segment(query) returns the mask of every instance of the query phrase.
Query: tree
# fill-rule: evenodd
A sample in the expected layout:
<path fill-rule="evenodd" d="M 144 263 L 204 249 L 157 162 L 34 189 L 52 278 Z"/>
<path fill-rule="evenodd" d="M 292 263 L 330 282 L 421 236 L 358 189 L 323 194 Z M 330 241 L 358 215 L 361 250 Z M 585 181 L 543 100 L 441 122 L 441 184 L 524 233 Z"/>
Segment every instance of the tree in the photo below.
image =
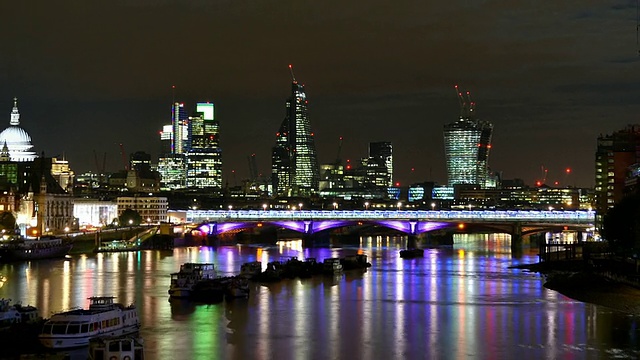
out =
<path fill-rule="evenodd" d="M 0 213 L 0 230 L 5 230 L 5 232 L 13 232 L 14 229 L 15 231 L 16 225 L 16 220 L 12 212 L 8 211 L 4 211 Z"/>
<path fill-rule="evenodd" d="M 632 255 L 640 253 L 640 194 L 633 194 L 624 198 L 606 213 L 603 220 L 603 236 L 605 240 L 609 242 L 612 250 L 623 255 Z"/>
<path fill-rule="evenodd" d="M 141 215 L 137 212 L 131 209 L 125 209 L 119 217 L 118 220 L 121 226 L 135 225 L 136 226 L 140 225 L 142 221 L 142 219 Z"/>

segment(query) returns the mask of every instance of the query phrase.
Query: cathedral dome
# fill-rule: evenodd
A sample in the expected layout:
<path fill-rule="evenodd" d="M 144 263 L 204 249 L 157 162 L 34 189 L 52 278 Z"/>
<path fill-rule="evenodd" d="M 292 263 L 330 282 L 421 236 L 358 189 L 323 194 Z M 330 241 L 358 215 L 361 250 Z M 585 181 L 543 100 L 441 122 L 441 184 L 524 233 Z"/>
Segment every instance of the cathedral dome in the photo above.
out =
<path fill-rule="evenodd" d="M 0 145 L 6 142 L 10 150 L 12 145 L 17 146 L 27 146 L 32 147 L 31 143 L 31 139 L 27 132 L 19 126 L 10 126 L 0 133 Z"/>
<path fill-rule="evenodd" d="M 14 106 L 11 115 L 10 126 L 8 127 L 0 133 L 0 146 L 6 144 L 9 151 L 10 159 L 12 161 L 31 161 L 37 157 L 36 153 L 30 150 L 34 147 L 31 143 L 31 138 L 27 132 L 19 126 L 20 122 L 19 119 L 20 117 L 17 106 L 17 98 L 14 98 Z"/>

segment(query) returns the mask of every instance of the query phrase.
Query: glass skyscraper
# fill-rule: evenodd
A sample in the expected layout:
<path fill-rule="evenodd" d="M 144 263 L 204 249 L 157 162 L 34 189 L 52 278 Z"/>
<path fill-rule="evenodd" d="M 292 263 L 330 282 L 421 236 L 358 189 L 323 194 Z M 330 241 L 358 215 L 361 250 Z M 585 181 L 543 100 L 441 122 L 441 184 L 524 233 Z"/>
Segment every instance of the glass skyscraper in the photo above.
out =
<path fill-rule="evenodd" d="M 213 187 L 222 188 L 222 169 L 221 150 L 219 144 L 219 124 L 215 117 L 215 108 L 213 103 L 198 103 L 196 106 L 196 115 L 189 118 L 189 148 L 187 154 L 187 187 L 204 188 Z"/>
<path fill-rule="evenodd" d="M 444 143 L 448 182 L 450 186 L 463 184 L 478 185 L 482 188 L 487 187 L 488 170 L 488 160 L 493 127 L 491 123 L 476 119 L 474 112 L 475 103 L 471 102 L 468 92 L 466 98 L 459 93 L 461 109 L 461 115 L 457 121 L 444 126 Z"/>
<path fill-rule="evenodd" d="M 394 186 L 393 179 L 393 166 L 392 143 L 388 141 L 382 141 L 380 142 L 371 142 L 369 145 L 369 166 L 375 165 L 383 170 L 380 175 L 375 177 L 377 179 L 375 182 L 377 186 L 390 187 Z"/>
<path fill-rule="evenodd" d="M 297 83 L 294 77 L 291 96 L 286 102 L 286 114 L 276 138 L 276 143 L 272 152 L 272 175 L 273 195 L 278 196 L 307 196 L 318 191 L 319 181 L 319 168 L 313 135 L 308 117 L 306 93 L 303 85 Z"/>
<path fill-rule="evenodd" d="M 194 188 L 222 188 L 222 167 L 221 150 L 219 144 L 219 123 L 215 116 L 215 106 L 211 103 L 197 103 L 195 114 L 189 117 L 183 103 L 174 102 L 172 108 L 172 124 L 164 126 L 160 133 L 161 143 L 161 153 L 159 158 L 158 169 L 162 177 L 161 182 L 162 189 L 179 189 L 187 187 Z"/>

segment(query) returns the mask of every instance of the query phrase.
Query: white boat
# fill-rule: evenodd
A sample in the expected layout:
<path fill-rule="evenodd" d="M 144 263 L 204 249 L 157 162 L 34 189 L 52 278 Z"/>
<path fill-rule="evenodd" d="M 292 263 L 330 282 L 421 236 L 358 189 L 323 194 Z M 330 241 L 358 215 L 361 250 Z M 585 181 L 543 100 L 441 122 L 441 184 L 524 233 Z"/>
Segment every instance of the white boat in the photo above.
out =
<path fill-rule="evenodd" d="M 323 265 L 323 269 L 324 273 L 329 274 L 337 274 L 342 272 L 343 271 L 343 267 L 341 263 L 339 258 L 328 258 L 324 260 Z"/>
<path fill-rule="evenodd" d="M 92 339 L 89 345 L 89 359 L 94 360 L 144 360 L 144 351 L 143 342 L 141 338 L 133 336 L 125 336 L 123 337 L 103 337 Z"/>
<path fill-rule="evenodd" d="M 11 299 L 2 298 L 0 301 L 0 330 L 6 330 L 17 324 L 29 324 L 37 322 L 40 318 L 36 308 L 32 306 L 23 306 L 20 304 L 11 304 Z"/>
<path fill-rule="evenodd" d="M 127 335 L 137 332 L 141 326 L 135 305 L 126 306 L 114 302 L 114 297 L 89 297 L 90 303 L 89 309 L 77 309 L 54 314 L 44 325 L 39 337 L 40 342 L 47 348 L 60 349 L 88 346 L 91 339 L 98 337 Z"/>
<path fill-rule="evenodd" d="M 170 297 L 179 298 L 186 298 L 190 296 L 194 285 L 202 280 L 215 279 L 216 275 L 214 264 L 208 263 L 186 263 L 181 265 L 179 272 L 171 274 L 171 279 L 170 288 L 168 291 Z"/>

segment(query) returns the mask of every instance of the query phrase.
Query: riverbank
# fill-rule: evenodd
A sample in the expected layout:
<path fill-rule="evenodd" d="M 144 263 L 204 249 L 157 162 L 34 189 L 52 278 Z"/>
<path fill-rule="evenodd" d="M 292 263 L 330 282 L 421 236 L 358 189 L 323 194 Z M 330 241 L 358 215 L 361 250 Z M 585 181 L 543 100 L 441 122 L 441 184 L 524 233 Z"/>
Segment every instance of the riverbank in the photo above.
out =
<path fill-rule="evenodd" d="M 635 315 L 640 315 L 640 288 L 619 282 L 613 281 L 603 276 L 585 269 L 584 260 L 566 260 L 514 266 L 512 267 L 540 273 L 547 279 L 543 286 L 547 288 L 558 292 L 570 298 L 580 301 L 607 307 L 619 311 Z"/>

